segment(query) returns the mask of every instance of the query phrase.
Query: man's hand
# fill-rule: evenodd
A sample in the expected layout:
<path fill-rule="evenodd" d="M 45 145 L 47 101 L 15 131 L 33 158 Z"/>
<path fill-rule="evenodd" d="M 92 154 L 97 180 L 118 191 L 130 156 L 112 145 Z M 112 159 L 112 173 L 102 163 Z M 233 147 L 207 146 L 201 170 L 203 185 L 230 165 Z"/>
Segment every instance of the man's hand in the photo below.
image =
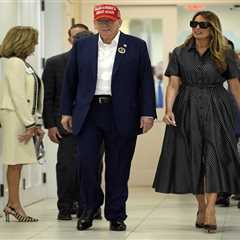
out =
<path fill-rule="evenodd" d="M 171 125 L 176 127 L 176 123 L 174 113 L 172 112 L 166 112 L 163 118 L 163 120 L 167 125 Z"/>
<path fill-rule="evenodd" d="M 63 127 L 67 132 L 72 133 L 72 116 L 62 115 L 62 118 L 61 123 Z"/>
<path fill-rule="evenodd" d="M 48 136 L 52 142 L 57 143 L 59 143 L 59 139 L 63 138 L 62 137 L 57 128 L 58 127 L 51 127 L 53 128 L 49 128 L 48 131 Z"/>
<path fill-rule="evenodd" d="M 143 130 L 143 133 L 145 133 L 149 131 L 153 126 L 154 121 L 153 117 L 143 116 L 142 115 L 140 122 L 140 128 L 144 129 Z"/>

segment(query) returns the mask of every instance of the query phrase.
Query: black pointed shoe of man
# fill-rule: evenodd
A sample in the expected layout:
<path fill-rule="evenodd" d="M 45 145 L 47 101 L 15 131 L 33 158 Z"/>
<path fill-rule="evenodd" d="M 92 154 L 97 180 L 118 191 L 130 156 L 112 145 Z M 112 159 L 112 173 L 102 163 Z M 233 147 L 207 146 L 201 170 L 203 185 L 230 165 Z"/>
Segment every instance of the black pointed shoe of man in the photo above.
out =
<path fill-rule="evenodd" d="M 110 221 L 110 230 L 113 231 L 126 231 L 127 225 L 123 222 L 125 221 Z"/>
<path fill-rule="evenodd" d="M 101 207 L 100 207 L 95 211 L 93 219 L 96 220 L 101 220 L 102 218 Z M 77 218 L 80 218 L 82 216 L 83 210 L 81 212 L 80 210 L 77 214 Z"/>
<path fill-rule="evenodd" d="M 93 222 L 94 216 L 96 212 L 96 210 L 94 209 L 86 209 L 88 210 L 84 209 L 77 223 L 77 228 L 80 232 L 81 231 L 85 230 L 91 227 Z"/>
<path fill-rule="evenodd" d="M 90 209 L 86 210 L 83 210 L 83 212 L 77 224 L 77 228 L 79 231 L 83 231 L 88 229 L 92 226 L 94 218 L 94 217 L 96 214 L 96 210 Z M 127 227 L 124 221 L 110 221 L 110 230 L 113 231 L 125 231 Z"/>
<path fill-rule="evenodd" d="M 68 220 L 72 220 L 71 214 L 69 212 L 65 211 L 59 211 L 57 218 L 59 220 L 66 220 L 64 221 Z"/>

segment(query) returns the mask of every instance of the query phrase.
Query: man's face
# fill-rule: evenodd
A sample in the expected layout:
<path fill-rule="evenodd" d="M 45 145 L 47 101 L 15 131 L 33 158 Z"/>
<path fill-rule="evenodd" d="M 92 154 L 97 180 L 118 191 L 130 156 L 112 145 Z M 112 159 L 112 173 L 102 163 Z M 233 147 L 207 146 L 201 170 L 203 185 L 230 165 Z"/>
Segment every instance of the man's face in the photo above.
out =
<path fill-rule="evenodd" d="M 122 22 L 122 20 L 117 20 L 113 21 L 105 18 L 100 18 L 102 19 L 96 20 L 94 22 L 95 28 L 99 33 L 103 41 L 107 43 L 111 43 L 111 42 L 114 38 L 118 32 L 121 26 Z"/>
<path fill-rule="evenodd" d="M 71 45 L 73 45 L 74 41 L 74 37 L 77 33 L 81 32 L 86 31 L 86 29 L 77 27 L 74 28 L 70 30 L 70 34 L 69 39 L 68 39 Z"/>

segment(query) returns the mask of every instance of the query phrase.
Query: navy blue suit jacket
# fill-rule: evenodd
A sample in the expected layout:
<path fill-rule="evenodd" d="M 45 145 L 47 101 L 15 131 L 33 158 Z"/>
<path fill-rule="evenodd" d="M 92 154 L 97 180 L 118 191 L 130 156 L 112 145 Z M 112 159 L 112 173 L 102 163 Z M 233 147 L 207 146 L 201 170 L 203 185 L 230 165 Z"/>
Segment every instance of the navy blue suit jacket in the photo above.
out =
<path fill-rule="evenodd" d="M 120 36 L 114 63 L 112 75 L 112 81 L 111 86 L 113 111 L 115 123 L 120 135 L 125 136 L 135 136 L 141 132 L 140 125 L 140 116 L 149 116 L 156 117 L 155 95 L 153 78 L 150 61 L 145 41 L 135 37 L 121 33 Z M 73 117 L 73 133 L 76 135 L 81 131 L 95 93 L 97 78 L 98 46 L 98 34 L 78 41 L 72 49 L 66 71 L 62 94 L 61 105 L 62 115 L 69 115 Z M 121 47 L 126 49 L 124 54 L 117 50 Z"/>

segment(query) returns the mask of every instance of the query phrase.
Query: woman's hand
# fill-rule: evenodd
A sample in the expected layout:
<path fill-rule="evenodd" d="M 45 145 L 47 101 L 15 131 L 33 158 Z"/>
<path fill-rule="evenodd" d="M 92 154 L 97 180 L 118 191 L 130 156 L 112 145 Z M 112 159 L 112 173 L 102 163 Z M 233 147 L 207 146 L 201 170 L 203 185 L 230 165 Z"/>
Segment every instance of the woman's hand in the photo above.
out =
<path fill-rule="evenodd" d="M 163 118 L 163 120 L 167 125 L 171 125 L 176 127 L 176 123 L 174 114 L 171 110 L 171 112 L 166 112 Z"/>
<path fill-rule="evenodd" d="M 42 140 L 45 134 L 45 133 L 41 127 L 37 127 L 35 130 L 35 135 L 37 136 Z"/>
<path fill-rule="evenodd" d="M 36 129 L 35 127 L 31 127 L 31 128 L 26 129 L 26 131 L 22 134 L 18 136 L 18 139 L 20 143 L 28 144 L 26 143 L 28 143 L 31 138 L 32 140 L 32 138 L 35 134 Z"/>
<path fill-rule="evenodd" d="M 175 100 L 179 90 L 179 88 L 182 83 L 181 78 L 178 76 L 174 76 L 174 75 L 170 77 L 166 92 L 166 112 L 163 118 L 163 120 L 167 125 L 171 125 L 176 127 L 176 123 L 174 114 L 172 111 Z"/>

